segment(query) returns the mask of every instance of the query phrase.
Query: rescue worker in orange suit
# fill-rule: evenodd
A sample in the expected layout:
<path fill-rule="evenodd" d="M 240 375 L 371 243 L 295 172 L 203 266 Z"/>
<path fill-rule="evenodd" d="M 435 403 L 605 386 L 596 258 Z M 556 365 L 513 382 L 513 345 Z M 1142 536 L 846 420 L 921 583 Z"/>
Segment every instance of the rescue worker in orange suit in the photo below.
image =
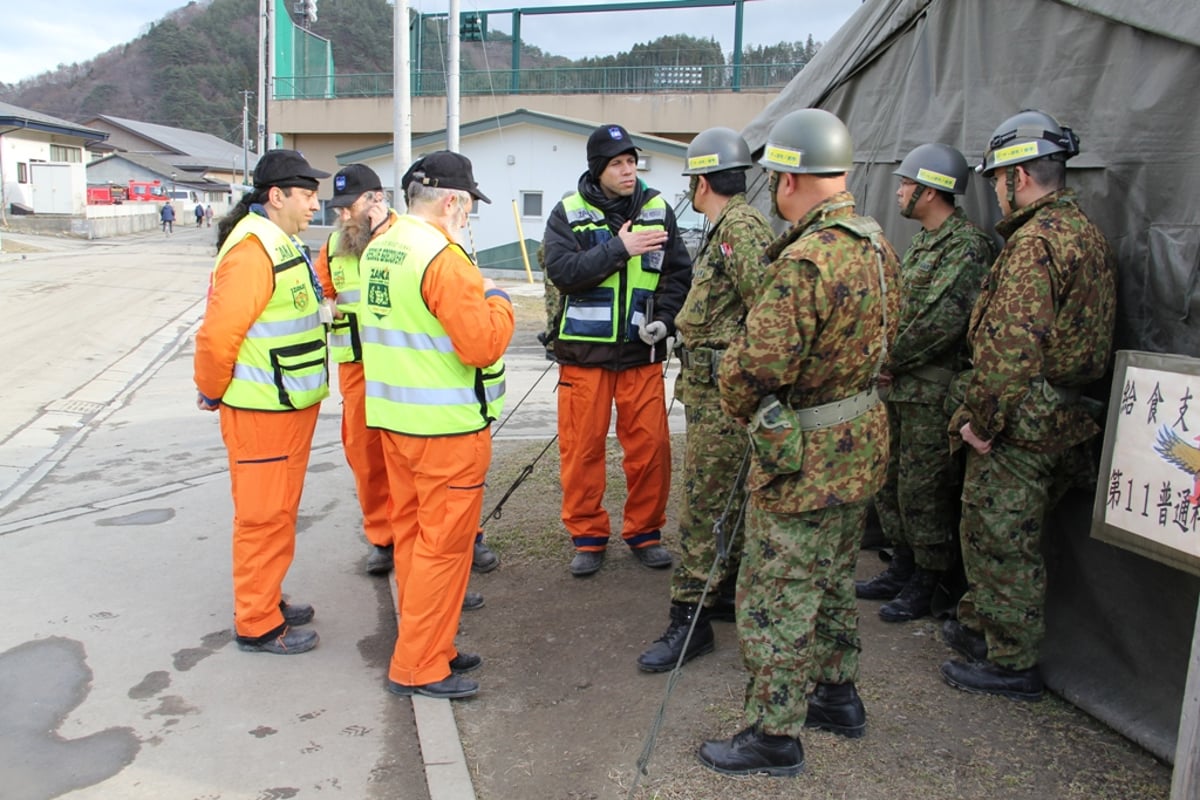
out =
<path fill-rule="evenodd" d="M 381 431 L 367 426 L 359 313 L 361 294 L 359 259 L 370 240 L 395 222 L 399 215 L 387 206 L 380 177 L 369 167 L 362 164 L 351 164 L 338 172 L 333 179 L 334 193 L 326 205 L 338 212 L 338 228 L 320 250 L 314 265 L 326 298 L 335 298 L 336 306 L 329 335 L 330 359 L 338 364 L 338 383 L 343 402 L 341 434 L 344 452 L 352 473 L 363 518 L 364 536 L 372 547 L 365 566 L 367 574 L 385 575 L 393 569 L 393 547 L 388 508 L 389 490 Z M 485 605 L 482 594 L 468 592 L 463 603 L 464 610 L 474 610 Z M 477 572 L 482 545 L 477 535 L 473 566 Z"/>
<path fill-rule="evenodd" d="M 388 483 L 380 430 L 367 428 L 361 342 L 358 325 L 360 295 L 359 259 L 377 228 L 387 222 L 392 224 L 398 215 L 387 207 L 380 178 L 369 166 L 353 163 L 334 175 L 334 195 L 326 204 L 338 214 L 338 226 L 321 249 L 314 264 L 326 297 L 336 298 L 336 311 L 329 335 L 330 359 L 338 365 L 338 384 L 342 399 L 341 435 L 345 456 L 354 478 L 356 491 L 363 518 L 363 532 L 372 549 L 365 566 L 367 574 L 384 575 L 391 571 L 393 564 L 392 536 L 388 516 Z"/>
<path fill-rule="evenodd" d="M 490 424 L 501 415 L 504 396 L 503 354 L 512 336 L 515 316 L 508 296 L 480 273 L 453 236 L 466 224 L 474 199 L 490 202 L 476 184 L 469 159 L 448 151 L 437 151 L 412 164 L 402 183 L 409 209 L 371 240 L 360 257 L 362 300 L 360 316 L 368 425 L 381 430 L 391 501 L 391 523 L 399 613 L 398 634 L 388 673 L 387 689 L 396 694 L 452 699 L 476 695 L 479 684 L 463 675 L 483 663 L 479 656 L 458 651 L 454 642 L 472 563 L 473 547 L 482 508 L 484 483 L 492 452 Z"/>
<path fill-rule="evenodd" d="M 611 533 L 609 516 L 602 504 L 606 486 L 606 442 L 614 401 L 627 490 L 621 536 L 641 564 L 661 570 L 672 566 L 671 554 L 660 544 L 670 483 L 670 446 L 662 368 L 667 340 L 691 284 L 691 260 L 678 233 L 672 209 L 661 195 L 638 179 L 638 150 L 625 128 L 607 123 L 594 129 L 587 142 L 588 169 L 579 179 L 576 192 L 560 200 L 550 215 L 543 240 L 546 274 L 563 298 L 552 346 L 554 358 L 559 362 L 558 421 L 563 496 L 561 517 L 576 550 L 568 570 L 578 578 L 600 570 Z"/>
<path fill-rule="evenodd" d="M 219 411 L 221 433 L 228 452 L 234 510 L 232 554 L 236 642 L 241 650 L 282 654 L 303 653 L 317 646 L 317 632 L 297 629 L 315 616 L 312 606 L 284 602 L 281 586 L 294 557 L 297 515 L 320 403 L 329 394 L 325 326 L 319 308 L 323 296 L 305 247 L 298 237 L 318 209 L 318 182 L 330 174 L 312 168 L 299 152 L 273 149 L 262 156 L 254 172 L 254 187 L 218 225 L 218 255 L 212 272 L 205 315 L 196 337 L 194 368 L 200 410 Z"/>

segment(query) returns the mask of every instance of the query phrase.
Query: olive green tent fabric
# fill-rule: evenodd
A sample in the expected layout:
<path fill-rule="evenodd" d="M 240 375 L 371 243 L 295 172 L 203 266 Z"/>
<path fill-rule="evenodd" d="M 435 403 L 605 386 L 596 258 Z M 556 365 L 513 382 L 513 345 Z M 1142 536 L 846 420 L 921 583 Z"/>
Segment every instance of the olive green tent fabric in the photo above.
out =
<path fill-rule="evenodd" d="M 877 217 L 900 252 L 919 228 L 896 209 L 894 170 L 907 152 L 921 143 L 940 142 L 958 147 L 972 164 L 978 163 L 994 127 L 1019 109 L 1034 108 L 1049 112 L 1080 135 L 1082 153 L 1070 162 L 1068 183 L 1080 192 L 1082 205 L 1109 237 L 1120 262 L 1117 347 L 1200 357 L 1200 51 L 1200 15 L 1171 0 L 868 0 L 805 68 L 743 132 L 753 150 L 760 151 L 775 120 L 795 108 L 820 107 L 838 114 L 849 126 L 855 145 L 855 166 L 849 182 L 863 212 Z M 1090 538 L 1092 492 L 1070 494 L 1052 515 L 1047 545 L 1050 573 L 1048 628 L 1042 663 L 1048 683 L 1062 695 L 1166 760 L 1172 760 L 1200 583 L 1198 579 Z M 963 202 L 969 216 L 990 230 L 1000 213 L 986 180 L 973 179 Z M 769 206 L 761 174 L 751 185 L 755 203 L 766 212 Z M 1108 381 L 1093 387 L 1091 394 L 1107 398 Z"/>

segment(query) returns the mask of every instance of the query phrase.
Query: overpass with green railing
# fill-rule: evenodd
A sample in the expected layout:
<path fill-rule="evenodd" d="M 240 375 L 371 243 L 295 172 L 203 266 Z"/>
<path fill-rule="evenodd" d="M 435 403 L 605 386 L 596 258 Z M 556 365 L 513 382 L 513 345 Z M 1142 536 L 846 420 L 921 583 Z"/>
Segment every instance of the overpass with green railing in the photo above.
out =
<path fill-rule="evenodd" d="M 490 33 L 507 40 L 512 54 L 508 68 L 460 69 L 460 94 L 554 94 L 778 91 L 801 69 L 802 63 L 743 64 L 744 5 L 754 0 L 642 0 L 638 2 L 618 2 L 514 8 L 461 15 L 459 33 L 462 42 L 483 44 L 489 41 L 489 20 L 508 15 L 511 19 L 511 34 Z M 728 64 L 660 63 L 623 66 L 553 66 L 523 67 L 522 19 L 529 17 L 654 10 L 687 10 L 729 6 L 735 10 L 733 50 Z M 331 42 L 294 23 L 278 1 L 276 5 L 276 49 L 272 96 L 278 101 L 391 96 L 396 88 L 393 73 L 339 74 L 335 71 Z M 409 90 L 413 97 L 445 95 L 448 76 L 441 55 L 446 51 L 448 13 L 412 13 L 409 28 L 410 49 Z M 432 69 L 427 62 L 439 62 Z"/>

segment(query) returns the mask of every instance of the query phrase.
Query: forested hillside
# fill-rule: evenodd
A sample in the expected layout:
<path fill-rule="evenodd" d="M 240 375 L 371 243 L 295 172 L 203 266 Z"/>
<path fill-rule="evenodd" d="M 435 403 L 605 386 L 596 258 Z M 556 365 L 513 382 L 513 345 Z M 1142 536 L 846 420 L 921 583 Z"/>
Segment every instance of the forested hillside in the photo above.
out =
<path fill-rule="evenodd" d="M 12 85 L 0 84 L 0 100 L 77 122 L 100 113 L 203 131 L 240 144 L 244 90 L 255 90 L 257 78 L 257 0 L 195 0 L 151 25 L 144 35 L 93 58 Z M 309 29 L 332 42 L 336 73 L 392 73 L 392 7 L 384 0 L 340 0 L 321 4 L 319 20 Z M 681 35 L 668 35 L 634 47 L 630 52 L 579 61 L 576 66 L 712 65 L 725 62 L 718 42 Z M 508 68 L 511 62 L 511 37 L 489 30 L 486 43 L 463 42 L 462 53 L 464 69 Z M 810 37 L 806 41 L 746 49 L 745 63 L 805 63 L 819 47 Z M 443 62 L 446 36 L 444 22 L 427 22 L 421 61 L 426 69 Z M 522 68 L 572 66 L 570 60 L 527 46 L 522 49 Z M 251 115 L 258 101 L 250 100 Z"/>

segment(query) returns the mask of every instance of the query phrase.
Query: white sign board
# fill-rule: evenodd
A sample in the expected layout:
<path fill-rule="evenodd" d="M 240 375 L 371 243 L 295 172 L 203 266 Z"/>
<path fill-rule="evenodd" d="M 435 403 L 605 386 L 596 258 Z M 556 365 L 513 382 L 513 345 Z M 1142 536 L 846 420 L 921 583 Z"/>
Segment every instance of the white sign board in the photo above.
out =
<path fill-rule="evenodd" d="M 1092 536 L 1200 575 L 1200 359 L 1133 351 L 1118 351 L 1093 518 Z"/>

